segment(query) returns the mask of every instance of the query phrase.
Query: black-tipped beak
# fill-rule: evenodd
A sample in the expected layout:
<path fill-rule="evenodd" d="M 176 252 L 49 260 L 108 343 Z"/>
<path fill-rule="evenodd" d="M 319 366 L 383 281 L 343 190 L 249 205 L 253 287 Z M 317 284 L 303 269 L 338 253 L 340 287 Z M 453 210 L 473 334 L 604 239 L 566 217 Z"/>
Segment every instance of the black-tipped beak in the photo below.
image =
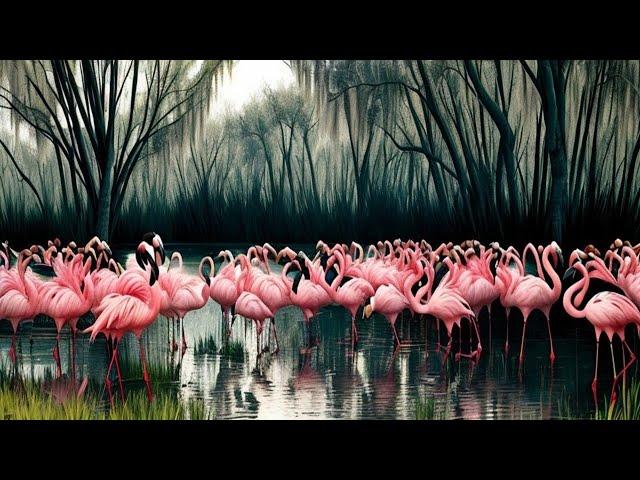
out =
<path fill-rule="evenodd" d="M 571 278 L 572 280 L 575 276 L 576 271 L 575 268 L 571 267 L 567 269 L 563 276 L 563 281 L 565 281 Z"/>

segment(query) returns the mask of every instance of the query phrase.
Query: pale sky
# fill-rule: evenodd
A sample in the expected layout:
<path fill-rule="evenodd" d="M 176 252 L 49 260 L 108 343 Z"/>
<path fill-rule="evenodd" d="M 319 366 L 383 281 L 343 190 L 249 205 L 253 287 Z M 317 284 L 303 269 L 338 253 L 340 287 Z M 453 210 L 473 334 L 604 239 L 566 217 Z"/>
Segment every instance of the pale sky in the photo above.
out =
<path fill-rule="evenodd" d="M 223 113 L 228 108 L 232 111 L 238 111 L 253 97 L 260 94 L 265 85 L 275 89 L 289 86 L 296 80 L 290 68 L 281 60 L 239 60 L 236 64 L 230 77 L 226 76 L 218 92 L 218 96 L 213 105 L 213 115 Z"/>

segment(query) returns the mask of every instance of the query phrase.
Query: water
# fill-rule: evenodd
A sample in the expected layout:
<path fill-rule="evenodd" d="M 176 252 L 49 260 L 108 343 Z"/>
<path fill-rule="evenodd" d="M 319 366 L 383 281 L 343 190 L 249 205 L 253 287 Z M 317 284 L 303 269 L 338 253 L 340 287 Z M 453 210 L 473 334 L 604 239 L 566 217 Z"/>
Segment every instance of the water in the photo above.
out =
<path fill-rule="evenodd" d="M 480 322 L 483 352 L 480 362 L 474 365 L 467 360 L 442 362 L 444 349 L 437 349 L 435 321 L 411 319 L 407 312 L 397 323 L 399 335 L 408 345 L 394 350 L 392 330 L 384 318 L 375 314 L 369 320 L 358 320 L 360 341 L 354 352 L 351 347 L 349 313 L 337 306 L 326 308 L 313 320 L 311 336 L 318 340 L 317 345 L 306 349 L 302 312 L 294 307 L 283 308 L 275 317 L 281 352 L 257 359 L 254 323 L 237 317 L 229 345 L 225 348 L 224 324 L 219 306 L 211 300 L 204 309 L 187 314 L 184 324 L 188 348 L 180 361 L 180 354 L 170 352 L 173 323 L 161 316 L 143 336 L 155 389 L 173 390 L 183 400 L 202 399 L 218 418 L 243 419 L 343 418 L 348 419 L 415 419 L 417 402 L 432 398 L 438 417 L 473 419 L 546 419 L 565 415 L 559 404 L 569 404 L 574 415 L 590 415 L 593 409 L 590 386 L 593 375 L 595 348 L 593 330 L 582 322 L 574 321 L 552 311 L 552 322 L 556 360 L 551 369 L 546 324 L 540 314 L 534 313 L 527 326 L 526 359 L 521 370 L 517 360 L 523 321 L 514 311 L 510 324 L 510 351 L 507 357 L 504 352 L 505 319 L 501 309 L 495 309 L 490 332 L 486 312 L 482 312 Z M 55 342 L 55 329 L 45 322 L 23 323 L 18 339 L 18 371 L 25 378 L 42 378 L 56 369 L 51 352 Z M 76 374 L 103 382 L 107 365 L 106 345 L 102 337 L 90 345 L 86 335 L 80 335 L 76 342 Z M 125 368 L 125 390 L 142 388 L 137 342 L 131 335 L 119 347 Z M 201 257 L 221 248 L 180 245 L 186 269 L 195 273 Z M 601 396 L 610 388 L 611 369 L 607 343 L 603 341 L 599 375 Z M 3 320 L 0 324 L 0 356 L 6 367 L 11 328 Z M 61 344 L 63 372 L 70 372 L 70 334 L 65 330 Z M 466 323 L 462 331 L 463 349 L 469 351 L 469 331 Z M 234 246 L 232 253 L 246 252 L 246 246 Z M 454 330 L 454 352 L 458 350 L 458 332 Z M 295 250 L 303 248 L 312 254 L 313 247 L 296 245 Z M 124 265 L 127 252 L 116 252 Z M 167 375 L 170 365 L 176 370 L 175 376 Z M 442 327 L 442 344 L 447 341 Z M 266 329 L 264 342 L 271 333 Z"/>

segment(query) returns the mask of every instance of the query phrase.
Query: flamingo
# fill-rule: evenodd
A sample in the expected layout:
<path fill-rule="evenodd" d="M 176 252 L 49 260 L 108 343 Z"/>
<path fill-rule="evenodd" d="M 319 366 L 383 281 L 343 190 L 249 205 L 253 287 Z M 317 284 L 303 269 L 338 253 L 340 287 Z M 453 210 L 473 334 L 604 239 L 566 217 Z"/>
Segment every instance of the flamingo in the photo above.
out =
<path fill-rule="evenodd" d="M 254 321 L 256 326 L 257 350 L 258 350 L 257 355 L 259 359 L 263 352 L 260 348 L 260 337 L 263 330 L 264 322 L 269 318 L 273 318 L 273 313 L 261 299 L 256 295 L 245 290 L 238 298 L 234 308 L 236 313 L 246 318 Z"/>
<path fill-rule="evenodd" d="M 201 261 L 199 265 L 199 271 L 200 275 L 207 279 L 209 284 L 209 292 L 210 298 L 220 305 L 223 313 L 223 318 L 226 320 L 229 314 L 234 315 L 233 308 L 239 297 L 242 292 L 238 285 L 233 258 L 231 255 L 228 265 L 220 269 L 216 275 L 215 269 L 215 262 L 210 256 L 206 256 Z M 203 272 L 204 265 L 209 262 L 210 268 L 209 276 Z M 231 324 L 226 324 L 227 336 L 231 335 Z"/>
<path fill-rule="evenodd" d="M 555 356 L 551 334 L 549 317 L 551 306 L 559 299 L 562 287 L 560 278 L 548 258 L 553 255 L 555 263 L 562 260 L 562 253 L 557 243 L 554 241 L 543 250 L 542 263 L 545 272 L 551 277 L 552 284 L 551 288 L 543 278 L 528 274 L 517 276 L 509 275 L 503 269 L 497 272 L 503 282 L 503 289 L 500 296 L 502 305 L 507 308 L 516 307 L 522 311 L 524 322 L 519 360 L 521 364 L 524 359 L 524 342 L 526 331 L 526 323 L 531 312 L 536 309 L 540 310 L 546 318 L 548 328 L 550 345 L 550 361 L 554 362 Z"/>
<path fill-rule="evenodd" d="M 563 297 L 563 305 L 566 312 L 574 318 L 585 318 L 594 326 L 596 339 L 596 364 L 594 378 L 592 384 L 592 392 L 596 401 L 599 341 L 603 331 L 609 340 L 614 368 L 614 380 L 612 390 L 611 399 L 612 403 L 615 398 L 615 390 L 616 384 L 621 375 L 625 372 L 635 360 L 635 356 L 629 347 L 625 339 L 625 326 L 631 323 L 640 324 L 640 312 L 633 302 L 623 295 L 613 292 L 606 291 L 598 293 L 580 310 L 576 306 L 582 302 L 589 287 L 590 275 L 587 268 L 581 262 L 576 262 L 567 272 L 565 276 L 572 275 L 572 270 L 581 273 L 583 278 L 567 289 Z M 612 340 L 615 334 L 619 337 L 630 355 L 630 359 L 621 372 L 616 375 Z M 590 267 L 598 268 L 591 263 Z"/>
<path fill-rule="evenodd" d="M 330 305 L 333 301 L 322 282 L 326 284 L 322 267 L 314 266 L 307 258 L 303 258 L 310 276 L 309 280 L 303 276 L 303 270 L 298 260 L 295 260 L 286 264 L 281 273 L 281 277 L 283 281 L 289 287 L 292 304 L 297 306 L 302 310 L 307 330 L 309 332 L 309 324 L 311 320 L 321 308 Z M 286 276 L 289 270 L 292 265 L 297 266 L 299 272 L 295 282 Z"/>
<path fill-rule="evenodd" d="M 188 312 L 202 308 L 208 301 L 210 294 L 210 279 L 200 273 L 199 277 L 185 273 L 183 269 L 183 260 L 180 252 L 173 252 L 168 268 L 165 274 L 159 276 L 158 282 L 163 292 L 163 299 L 160 310 L 160 314 L 168 318 L 177 318 L 181 326 L 181 348 L 183 355 L 187 348 L 183 320 Z M 177 261 L 177 267 L 173 268 L 173 261 Z"/>
<path fill-rule="evenodd" d="M 159 253 L 148 244 L 145 240 L 138 245 L 135 256 L 140 269 L 127 269 L 118 279 L 115 292 L 107 295 L 96 309 L 97 315 L 96 322 L 82 333 L 91 333 L 90 342 L 94 341 L 98 334 L 102 333 L 109 340 L 115 342 L 105 381 L 112 405 L 113 400 L 109 375 L 115 362 L 120 384 L 121 397 L 124 398 L 120 369 L 117 357 L 117 348 L 120 341 L 126 333 L 132 332 L 138 340 L 140 357 L 143 370 L 143 376 L 149 401 L 153 401 L 153 393 L 147 368 L 145 352 L 141 339 L 142 332 L 154 322 L 159 314 L 162 300 L 162 289 L 157 281 L 160 273 L 154 257 L 162 259 L 162 255 L 155 256 L 151 253 Z"/>
<path fill-rule="evenodd" d="M 381 285 L 375 292 L 374 296 L 370 298 L 370 303 L 365 306 L 364 313 L 368 319 L 374 311 L 381 313 L 388 321 L 392 328 L 397 346 L 401 345 L 395 324 L 398 316 L 402 311 L 410 307 L 410 303 L 404 294 L 398 290 L 396 286 L 392 285 Z"/>
<path fill-rule="evenodd" d="M 475 327 L 479 342 L 476 350 L 469 355 L 473 358 L 477 358 L 480 354 L 482 349 L 473 311 L 455 286 L 459 272 L 459 265 L 451 263 L 451 259 L 447 257 L 444 261 L 449 271 L 431 294 L 435 273 L 432 266 L 428 261 L 423 271 L 419 267 L 412 276 L 408 277 L 404 287 L 404 292 L 412 307 L 415 312 L 424 315 L 429 314 L 443 322 L 449 336 L 449 341 L 446 348 L 445 361 L 451 351 L 453 327 L 457 325 L 459 329 L 462 317 L 470 319 Z M 418 289 L 415 296 L 410 288 L 422 277 L 424 272 L 428 278 L 425 285 Z M 425 305 L 421 302 L 426 294 L 428 299 Z"/>
<path fill-rule="evenodd" d="M 75 335 L 77 331 L 77 323 L 80 317 L 92 309 L 94 300 L 94 286 L 92 278 L 89 272 L 92 263 L 89 257 L 83 264 L 83 256 L 76 255 L 69 264 L 65 264 L 59 256 L 53 261 L 53 267 L 56 277 L 42 285 L 39 290 L 38 307 L 39 312 L 53 319 L 56 327 L 56 344 L 53 351 L 53 355 L 56 363 L 58 377 L 62 374 L 59 345 L 60 335 L 63 326 L 68 324 L 72 332 L 72 359 L 75 355 Z"/>
<path fill-rule="evenodd" d="M 16 359 L 15 344 L 17 331 L 21 322 L 33 319 L 38 312 L 38 285 L 34 277 L 26 274 L 29 263 L 34 260 L 40 261 L 39 257 L 26 249 L 21 251 L 18 257 L 16 268 L 12 269 L 4 266 L 0 270 L 0 319 L 7 319 L 11 324 L 13 332 L 9 354 L 11 361 L 15 363 Z M 8 266 L 9 261 L 3 251 L 4 260 Z"/>
<path fill-rule="evenodd" d="M 244 291 L 252 293 L 258 297 L 268 308 L 274 314 L 271 318 L 271 322 L 274 327 L 274 332 L 276 343 L 275 353 L 279 353 L 279 344 L 275 328 L 275 313 L 280 309 L 291 304 L 288 287 L 281 278 L 271 273 L 266 249 L 262 249 L 263 263 L 267 269 L 267 273 L 259 273 L 257 269 L 251 268 L 248 258 L 245 255 L 239 258 L 244 267 L 245 276 L 243 281 Z"/>
<path fill-rule="evenodd" d="M 371 297 L 376 293 L 373 287 L 368 281 L 362 278 L 351 278 L 347 280 L 345 276 L 346 264 L 344 255 L 339 249 L 333 252 L 333 257 L 329 266 L 331 267 L 337 258 L 339 268 L 339 273 L 330 286 L 323 282 L 322 285 L 334 302 L 344 307 L 351 315 L 351 331 L 352 349 L 358 340 L 358 336 L 355 319 L 358 309 Z"/>

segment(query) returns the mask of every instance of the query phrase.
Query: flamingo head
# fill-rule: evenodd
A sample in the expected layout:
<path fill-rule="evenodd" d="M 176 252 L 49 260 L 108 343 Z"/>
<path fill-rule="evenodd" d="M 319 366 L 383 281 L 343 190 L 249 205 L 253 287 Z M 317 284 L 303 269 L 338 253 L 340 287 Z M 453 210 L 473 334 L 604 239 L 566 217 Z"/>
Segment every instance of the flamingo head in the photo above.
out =
<path fill-rule="evenodd" d="M 597 256 L 600 257 L 601 255 L 600 251 L 592 244 L 590 244 L 585 247 L 584 252 L 585 254 L 593 253 Z"/>
<path fill-rule="evenodd" d="M 289 247 L 285 247 L 280 250 L 276 256 L 276 263 L 283 266 L 290 261 L 294 259 L 299 255 Z"/>
<path fill-rule="evenodd" d="M 590 257 L 583 251 L 579 249 L 575 249 L 571 254 L 569 258 L 569 267 L 566 271 L 563 276 L 563 282 L 569 278 L 574 279 L 577 272 L 576 267 L 577 264 L 581 264 Z"/>
<path fill-rule="evenodd" d="M 159 269 L 154 257 L 154 249 L 147 242 L 143 241 L 138 245 L 135 256 L 138 264 L 143 270 L 147 271 L 147 266 L 150 266 L 150 271 L 149 284 L 152 286 L 157 280 L 159 276 Z"/>
<path fill-rule="evenodd" d="M 143 242 L 148 244 L 153 250 L 152 256 L 156 265 L 156 266 L 163 265 L 166 257 L 163 242 L 160 236 L 154 232 L 149 232 L 143 235 Z"/>
<path fill-rule="evenodd" d="M 369 297 L 371 298 L 368 298 L 364 306 L 363 311 L 363 317 L 369 319 L 371 316 L 375 310 L 375 298 L 373 297 Z"/>
<path fill-rule="evenodd" d="M 561 266 L 563 265 L 564 261 L 561 248 L 559 246 L 556 241 L 551 241 L 551 246 L 557 258 L 558 265 Z"/>

